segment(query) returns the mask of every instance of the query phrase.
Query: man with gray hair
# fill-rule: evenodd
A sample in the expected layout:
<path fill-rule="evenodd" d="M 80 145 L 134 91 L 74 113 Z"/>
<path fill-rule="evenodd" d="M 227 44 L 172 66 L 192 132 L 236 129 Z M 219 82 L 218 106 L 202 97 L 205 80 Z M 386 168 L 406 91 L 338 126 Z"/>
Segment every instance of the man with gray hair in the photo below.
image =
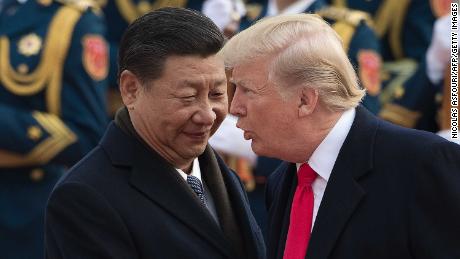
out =
<path fill-rule="evenodd" d="M 430 133 L 398 127 L 375 117 L 359 104 L 365 93 L 359 86 L 355 73 L 343 49 L 341 40 L 328 24 L 316 15 L 298 14 L 280 16 L 264 19 L 232 38 L 220 52 L 224 58 L 227 69 L 233 70 L 230 81 L 237 87 L 229 112 L 239 117 L 237 126 L 244 130 L 245 139 L 252 139 L 251 148 L 259 155 L 279 158 L 286 161 L 270 177 L 267 185 L 266 204 L 269 211 L 268 258 L 301 259 L 348 258 L 352 259 L 385 258 L 460 258 L 458 239 L 460 226 L 460 147 Z"/>

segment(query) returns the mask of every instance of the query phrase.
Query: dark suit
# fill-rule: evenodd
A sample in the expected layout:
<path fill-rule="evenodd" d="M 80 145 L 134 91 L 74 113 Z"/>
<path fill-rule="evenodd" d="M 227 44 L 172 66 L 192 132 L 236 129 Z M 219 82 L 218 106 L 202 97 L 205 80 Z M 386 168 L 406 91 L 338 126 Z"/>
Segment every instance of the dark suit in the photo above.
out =
<path fill-rule="evenodd" d="M 211 215 L 201 203 L 196 195 L 170 164 L 148 149 L 137 140 L 123 132 L 117 125 L 111 124 L 98 147 L 72 169 L 56 186 L 49 200 L 46 215 L 46 253 L 49 258 L 205 258 L 213 259 L 224 258 L 237 258 L 228 240 Z M 220 169 L 235 217 L 242 234 L 243 241 L 248 258 L 265 258 L 265 253 L 262 235 L 250 211 L 246 195 L 236 174 L 228 169 L 209 147 L 199 159 L 203 177 L 208 169 L 204 161 L 214 159 Z M 215 199 L 216 204 L 221 200 Z"/>
<path fill-rule="evenodd" d="M 437 258 L 460 258 L 460 146 L 429 133 L 401 128 L 378 119 L 361 107 L 358 107 L 353 125 L 342 147 L 331 174 L 314 224 L 306 258 L 313 259 L 340 258 L 360 259 Z M 269 221 L 268 258 L 282 258 L 289 221 L 289 217 L 293 194 L 296 184 L 296 164 L 283 163 L 270 177 L 267 188 L 267 208 L 269 208 Z"/>

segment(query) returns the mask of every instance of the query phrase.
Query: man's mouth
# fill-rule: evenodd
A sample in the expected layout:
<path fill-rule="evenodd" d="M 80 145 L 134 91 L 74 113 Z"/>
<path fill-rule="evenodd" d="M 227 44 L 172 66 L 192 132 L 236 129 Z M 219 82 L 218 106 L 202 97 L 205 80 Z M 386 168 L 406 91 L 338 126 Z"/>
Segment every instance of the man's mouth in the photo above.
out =
<path fill-rule="evenodd" d="M 253 136 L 252 132 L 244 130 L 244 138 L 247 140 L 249 140 L 253 138 Z"/>
<path fill-rule="evenodd" d="M 184 132 L 185 135 L 193 139 L 200 140 L 202 140 L 208 137 L 210 133 L 210 131 L 194 131 L 192 132 Z"/>

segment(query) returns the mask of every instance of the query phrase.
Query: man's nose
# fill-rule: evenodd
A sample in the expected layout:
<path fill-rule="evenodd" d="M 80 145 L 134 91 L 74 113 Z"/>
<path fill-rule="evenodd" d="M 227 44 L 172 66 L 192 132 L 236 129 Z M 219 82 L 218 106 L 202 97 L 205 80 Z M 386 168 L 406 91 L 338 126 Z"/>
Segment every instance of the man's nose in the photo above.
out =
<path fill-rule="evenodd" d="M 235 91 L 231 104 L 230 109 L 230 113 L 233 115 L 238 117 L 245 116 L 246 114 L 243 104 L 242 99 L 241 91 L 238 87 Z"/>
<path fill-rule="evenodd" d="M 206 125 L 212 125 L 214 122 L 216 118 L 216 114 L 212 107 L 208 102 L 207 104 L 203 104 L 198 112 L 194 115 L 194 119 L 196 123 Z"/>

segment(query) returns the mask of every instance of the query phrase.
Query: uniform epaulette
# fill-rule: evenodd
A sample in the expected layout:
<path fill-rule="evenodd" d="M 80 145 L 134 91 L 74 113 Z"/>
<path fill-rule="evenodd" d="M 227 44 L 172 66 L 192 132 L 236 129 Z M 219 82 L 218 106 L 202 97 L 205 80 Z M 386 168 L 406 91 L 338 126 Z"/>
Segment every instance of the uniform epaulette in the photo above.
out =
<path fill-rule="evenodd" d="M 343 21 L 352 25 L 356 27 L 362 22 L 364 21 L 368 26 L 373 27 L 372 22 L 372 17 L 367 13 L 362 11 L 347 9 L 349 8 L 343 8 L 330 6 L 320 10 L 316 13 L 324 18 L 328 19 L 332 19 L 338 21 Z"/>
<path fill-rule="evenodd" d="M 99 12 L 101 8 L 100 1 L 98 0 L 53 0 L 60 3 L 66 5 L 70 6 L 81 11 L 85 11 L 89 9 L 89 8 L 93 10 L 94 11 Z"/>

